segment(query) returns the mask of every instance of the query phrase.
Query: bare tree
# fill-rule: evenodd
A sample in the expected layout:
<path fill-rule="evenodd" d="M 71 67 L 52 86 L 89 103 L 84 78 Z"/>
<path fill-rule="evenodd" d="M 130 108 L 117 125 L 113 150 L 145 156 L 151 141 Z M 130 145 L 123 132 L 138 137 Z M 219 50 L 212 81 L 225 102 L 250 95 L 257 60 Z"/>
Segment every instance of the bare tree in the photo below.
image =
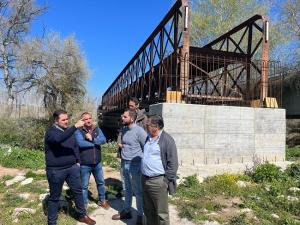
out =
<path fill-rule="evenodd" d="M 24 40 L 24 36 L 28 33 L 31 23 L 36 17 L 44 11 L 45 6 L 36 6 L 34 0 L 0 0 L 0 68 L 2 71 L 1 75 L 7 92 L 9 102 L 12 103 L 14 98 L 13 91 L 14 85 L 18 80 L 18 73 L 15 67 L 15 65 L 18 60 L 18 52 Z"/>
<path fill-rule="evenodd" d="M 33 88 L 36 88 L 38 94 L 42 95 L 45 108 L 50 113 L 59 108 L 67 110 L 72 113 L 81 108 L 85 93 L 85 82 L 88 77 L 89 72 L 87 68 L 85 58 L 74 36 L 69 36 L 63 40 L 60 37 L 57 33 L 51 33 L 43 39 L 35 39 L 23 46 L 22 51 L 22 60 L 18 68 L 22 69 L 21 90 L 29 90 Z"/>

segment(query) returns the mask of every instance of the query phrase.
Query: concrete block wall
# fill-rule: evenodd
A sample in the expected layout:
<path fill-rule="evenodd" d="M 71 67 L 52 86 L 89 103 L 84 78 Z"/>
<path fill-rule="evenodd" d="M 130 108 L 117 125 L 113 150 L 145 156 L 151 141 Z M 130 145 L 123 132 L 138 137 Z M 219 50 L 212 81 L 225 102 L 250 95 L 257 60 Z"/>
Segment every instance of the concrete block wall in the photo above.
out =
<path fill-rule="evenodd" d="M 198 171 L 202 165 L 239 164 L 253 163 L 255 161 L 265 161 L 276 162 L 285 160 L 285 138 L 286 134 L 285 123 L 285 109 L 256 108 L 227 106 L 198 105 L 174 103 L 160 103 L 150 106 L 149 114 L 159 114 L 164 118 L 165 126 L 165 130 L 173 136 L 177 144 L 180 165 L 182 170 L 193 168 Z"/>

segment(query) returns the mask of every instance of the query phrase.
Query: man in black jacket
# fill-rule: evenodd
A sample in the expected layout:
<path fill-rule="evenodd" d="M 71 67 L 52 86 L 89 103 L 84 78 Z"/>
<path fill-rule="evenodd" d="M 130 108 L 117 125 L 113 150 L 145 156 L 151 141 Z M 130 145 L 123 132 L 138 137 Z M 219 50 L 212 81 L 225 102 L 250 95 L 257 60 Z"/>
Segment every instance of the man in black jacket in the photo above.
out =
<path fill-rule="evenodd" d="M 45 137 L 45 147 L 46 169 L 46 173 L 49 185 L 50 193 L 48 201 L 48 225 L 57 225 L 57 216 L 60 196 L 62 191 L 62 187 L 65 181 L 66 181 L 74 195 L 76 207 L 79 213 L 79 221 L 91 225 L 97 224 L 96 222 L 87 216 L 83 201 L 82 189 L 80 176 L 79 153 L 78 147 L 74 135 L 76 129 L 83 126 L 84 122 L 80 120 L 72 127 L 68 128 L 68 116 L 66 111 L 58 110 L 53 113 L 54 123 L 46 132 Z"/>
<path fill-rule="evenodd" d="M 163 130 L 164 124 L 162 117 L 154 115 L 148 117 L 147 123 L 147 127 L 149 135 L 144 146 L 144 153 L 141 165 L 144 212 L 146 217 L 147 225 L 170 225 L 168 206 L 168 194 L 174 194 L 176 189 L 176 176 L 178 165 L 177 148 L 174 140 L 168 133 Z"/>
<path fill-rule="evenodd" d="M 97 186 L 99 201 L 96 203 L 100 206 L 105 209 L 109 209 L 109 204 L 107 200 L 105 200 L 105 183 L 101 161 L 101 145 L 106 143 L 106 138 L 100 128 L 93 122 L 91 113 L 85 112 L 81 114 L 81 118 L 84 122 L 84 126 L 76 131 L 75 134 L 76 139 L 79 146 L 80 157 L 81 171 L 81 177 L 83 189 L 83 193 L 84 203 L 87 208 L 88 202 L 88 188 L 90 176 L 91 172 L 95 179 Z"/>

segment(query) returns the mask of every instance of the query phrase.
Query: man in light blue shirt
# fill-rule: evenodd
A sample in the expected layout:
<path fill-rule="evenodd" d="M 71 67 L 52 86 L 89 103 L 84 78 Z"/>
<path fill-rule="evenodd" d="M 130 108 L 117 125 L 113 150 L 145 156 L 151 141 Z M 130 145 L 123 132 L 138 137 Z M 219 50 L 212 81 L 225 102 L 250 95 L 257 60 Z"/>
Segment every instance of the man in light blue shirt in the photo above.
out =
<path fill-rule="evenodd" d="M 174 194 L 176 186 L 176 175 L 178 167 L 178 163 L 177 150 L 174 139 L 167 133 L 163 130 L 164 124 L 162 117 L 156 115 L 148 116 L 147 124 L 147 128 L 149 135 L 144 146 L 144 153 L 141 166 L 144 209 L 147 225 L 170 225 L 168 206 L 168 194 Z"/>

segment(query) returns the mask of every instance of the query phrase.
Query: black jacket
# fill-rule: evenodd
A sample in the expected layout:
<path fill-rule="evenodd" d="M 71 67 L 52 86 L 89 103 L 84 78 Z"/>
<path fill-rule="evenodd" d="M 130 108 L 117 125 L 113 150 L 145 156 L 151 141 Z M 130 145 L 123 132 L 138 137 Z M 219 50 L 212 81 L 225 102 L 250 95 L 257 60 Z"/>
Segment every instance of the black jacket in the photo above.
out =
<path fill-rule="evenodd" d="M 84 165 L 91 164 L 96 164 L 100 162 L 101 162 L 101 146 L 99 145 L 106 143 L 106 139 L 103 133 L 100 128 L 96 127 L 97 128 L 94 128 L 91 134 L 93 139 L 90 141 L 85 138 L 85 136 L 87 132 L 84 128 L 80 129 L 78 129 L 75 133 L 76 140 L 79 146 L 80 158 L 80 164 Z"/>
<path fill-rule="evenodd" d="M 79 149 L 75 139 L 74 132 L 77 130 L 74 126 L 64 130 L 60 128 L 55 125 L 51 126 L 46 132 L 45 137 L 45 141 L 44 145 L 46 164 L 46 168 L 66 168 L 70 167 L 79 161 Z"/>
<path fill-rule="evenodd" d="M 178 167 L 178 163 L 177 148 L 174 140 L 169 134 L 164 131 L 162 131 L 160 138 L 158 143 L 160 148 L 161 154 L 162 163 L 165 171 L 165 177 L 168 184 L 168 190 L 170 195 L 174 194 L 176 191 L 176 179 Z"/>

